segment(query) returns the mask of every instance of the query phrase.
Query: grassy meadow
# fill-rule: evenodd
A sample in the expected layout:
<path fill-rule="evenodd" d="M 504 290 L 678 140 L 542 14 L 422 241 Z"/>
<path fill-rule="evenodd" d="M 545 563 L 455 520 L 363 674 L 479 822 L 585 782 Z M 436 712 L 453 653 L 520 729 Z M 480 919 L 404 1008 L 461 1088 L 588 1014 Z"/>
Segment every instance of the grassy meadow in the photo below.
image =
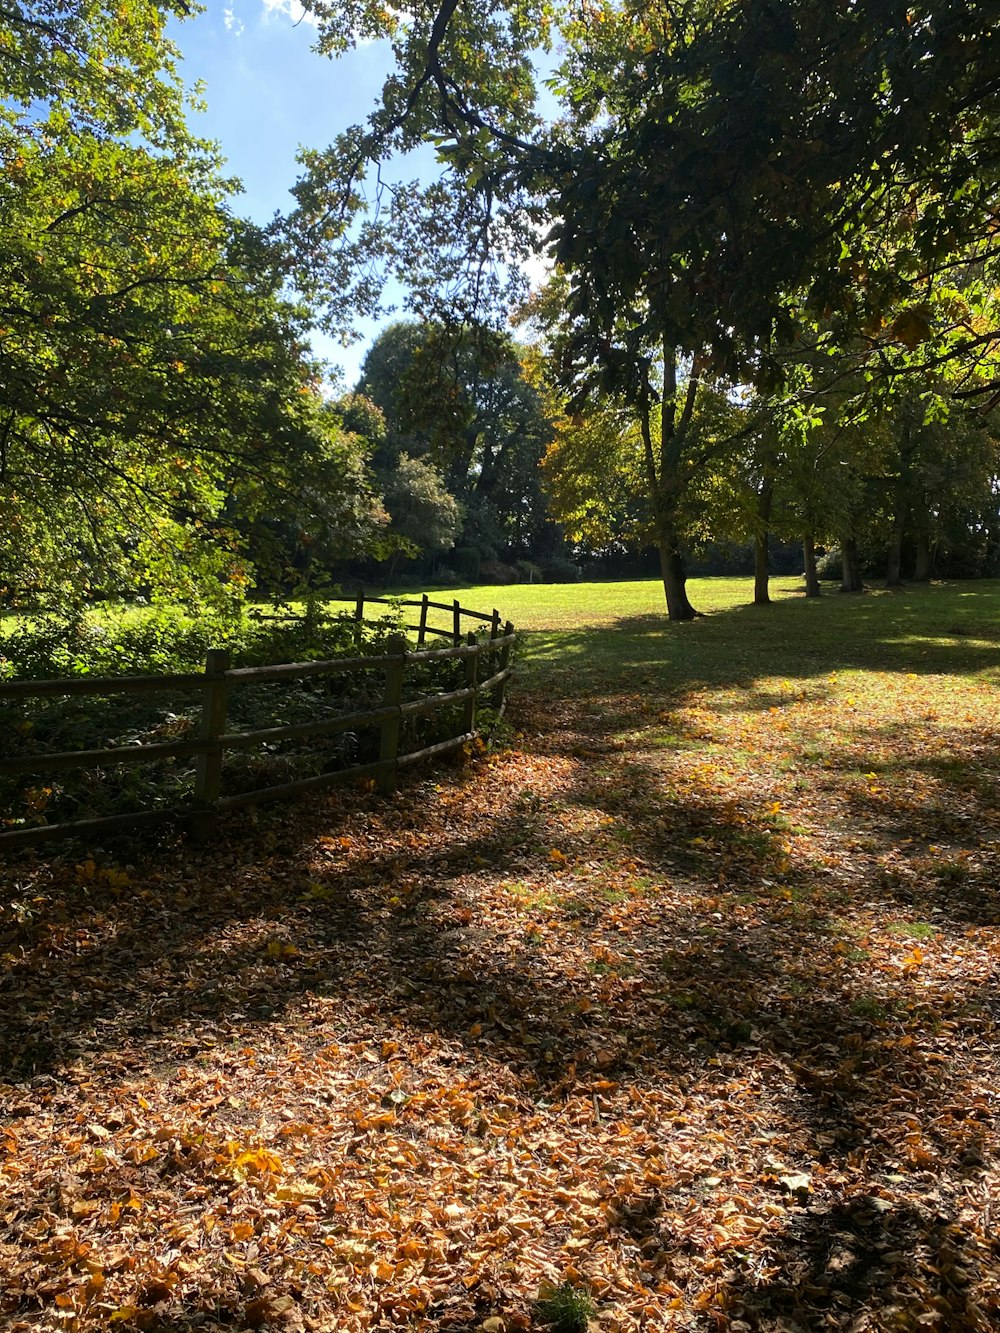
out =
<path fill-rule="evenodd" d="M 468 763 L 416 773 L 390 800 L 363 789 L 227 819 L 215 844 L 197 849 L 173 838 L 28 855 L 11 864 L 0 908 L 0 1180 L 7 1222 L 0 1234 L 0 1315 L 19 1330 L 254 1328 L 583 1333 L 589 1318 L 600 1333 L 987 1332 L 1000 1324 L 998 1104 L 1000 1081 L 1000 584 L 973 583 L 805 601 L 798 580 L 776 580 L 772 607 L 750 607 L 747 580 L 693 580 L 694 623 L 668 626 L 655 582 L 440 590 L 479 610 L 496 607 L 525 631 L 504 746 Z"/>

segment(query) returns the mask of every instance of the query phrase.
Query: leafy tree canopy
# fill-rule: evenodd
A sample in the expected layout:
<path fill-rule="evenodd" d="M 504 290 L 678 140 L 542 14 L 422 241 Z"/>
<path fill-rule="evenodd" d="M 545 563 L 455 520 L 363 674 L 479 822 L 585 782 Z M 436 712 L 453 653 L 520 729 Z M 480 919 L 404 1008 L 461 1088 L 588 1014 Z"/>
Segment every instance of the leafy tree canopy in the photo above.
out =
<path fill-rule="evenodd" d="M 0 13 L 0 217 L 0 374 L 4 388 L 0 410 L 0 586 L 8 597 L 64 606 L 93 592 L 163 587 L 175 594 L 211 591 L 225 599 L 241 594 L 251 578 L 244 549 L 249 527 L 262 516 L 294 515 L 294 523 L 336 533 L 346 555 L 377 530 L 381 512 L 364 475 L 365 449 L 321 404 L 319 371 L 305 355 L 306 311 L 286 299 L 283 255 L 260 230 L 233 217 L 212 150 L 190 137 L 182 121 L 183 100 L 162 26 L 172 7 L 128 3 L 113 12 L 80 2 L 16 7 Z"/>
<path fill-rule="evenodd" d="M 710 350 L 715 371 L 768 381 L 780 375 L 779 345 L 793 352 L 802 319 L 821 317 L 840 346 L 860 343 L 894 374 L 908 359 L 971 362 L 996 339 L 992 307 L 993 218 L 1000 157 L 1000 51 L 995 0 L 848 3 L 790 0 L 699 0 L 678 4 L 601 0 L 582 6 L 491 0 L 438 0 L 388 9 L 357 0 L 341 6 L 316 2 L 324 51 L 337 51 L 364 32 L 391 36 L 397 61 L 374 115 L 323 153 L 307 158 L 296 225 L 321 249 L 364 205 L 362 180 L 369 164 L 428 139 L 436 144 L 451 191 L 408 195 L 398 222 L 408 236 L 430 216 L 447 237 L 449 288 L 457 287 L 456 238 L 467 237 L 465 278 L 479 275 L 487 248 L 501 264 L 541 238 L 571 277 L 572 308 L 600 331 L 627 317 L 638 341 L 670 343 L 691 355 Z M 559 35 L 566 54 L 550 82 L 560 117 L 547 126 L 538 114 L 532 57 Z M 373 254 L 386 239 L 377 228 L 352 233 L 359 253 Z M 964 389 L 975 393 L 993 374 L 990 366 Z"/>
<path fill-rule="evenodd" d="M 360 389 L 377 403 L 385 414 L 388 429 L 385 443 L 375 458 L 389 485 L 399 455 L 428 455 L 442 473 L 447 486 L 465 508 L 464 542 L 492 559 L 502 553 L 516 559 L 545 540 L 548 521 L 538 466 L 551 435 L 550 421 L 540 394 L 523 371 L 522 350 L 507 333 L 480 323 L 456 327 L 452 324 L 400 321 L 388 326 L 374 342 L 363 363 Z"/>
<path fill-rule="evenodd" d="M 185 18 L 195 11 L 185 0 L 152 3 L 148 0 L 125 0 L 116 6 L 86 0 L 11 0 L 0 9 L 0 119 L 20 129 L 64 133 L 68 128 L 103 135 L 141 134 L 151 142 L 174 148 L 192 142 L 183 117 L 185 94 L 176 72 L 177 49 L 165 36 L 165 24 L 172 17 Z"/>

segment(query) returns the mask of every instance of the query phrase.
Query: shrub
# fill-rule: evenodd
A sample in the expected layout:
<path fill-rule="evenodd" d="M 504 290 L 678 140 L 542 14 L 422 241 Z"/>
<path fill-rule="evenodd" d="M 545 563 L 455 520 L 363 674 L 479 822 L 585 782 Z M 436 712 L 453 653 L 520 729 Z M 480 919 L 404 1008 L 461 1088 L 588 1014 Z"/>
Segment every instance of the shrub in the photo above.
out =
<path fill-rule="evenodd" d="M 552 582 L 578 582 L 581 576 L 581 571 L 574 561 L 564 556 L 554 556 L 542 562 L 541 568 L 546 580 Z"/>
<path fill-rule="evenodd" d="M 0 676 L 42 679 L 62 676 L 184 673 L 201 671 L 207 647 L 227 647 L 236 666 L 380 654 L 400 622 L 398 609 L 360 631 L 349 613 L 330 616 L 316 609 L 310 619 L 284 620 L 255 615 L 229 619 L 207 617 L 196 621 L 178 609 L 144 609 L 67 624 L 52 620 L 21 622 L 0 644 Z M 140 695 L 82 696 L 0 701 L 0 733 L 11 738 L 10 757 L 190 739 L 200 723 L 200 689 Z M 169 757 L 156 762 L 0 778 L 0 826 L 65 821 L 186 803 L 193 791 L 194 760 Z M 384 671 L 375 668 L 238 686 L 230 695 L 227 728 L 236 732 L 321 720 L 380 706 L 384 690 Z M 291 738 L 263 745 L 259 751 L 226 754 L 224 788 L 229 795 L 378 759 L 378 729 L 369 727 L 312 738 Z M 406 673 L 407 698 L 459 689 L 467 678 L 462 660 L 416 664 Z M 418 749 L 460 731 L 461 705 L 404 719 L 402 740 L 406 749 Z"/>
<path fill-rule="evenodd" d="M 514 566 L 522 582 L 526 582 L 530 584 L 544 581 L 544 575 L 540 566 L 528 560 L 518 560 Z"/>

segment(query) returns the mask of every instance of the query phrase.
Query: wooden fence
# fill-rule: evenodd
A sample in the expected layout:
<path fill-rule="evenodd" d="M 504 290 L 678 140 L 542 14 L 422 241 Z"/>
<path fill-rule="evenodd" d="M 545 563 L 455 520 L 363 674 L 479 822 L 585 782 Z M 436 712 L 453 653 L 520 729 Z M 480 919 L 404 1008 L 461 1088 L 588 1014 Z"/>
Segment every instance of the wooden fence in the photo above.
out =
<path fill-rule="evenodd" d="M 367 601 L 421 610 L 418 624 L 401 626 L 417 633 L 417 650 L 410 650 L 405 634 L 392 635 L 385 654 L 232 669 L 227 650 L 209 650 L 203 673 L 0 682 L 0 699 L 151 694 L 194 690 L 202 696 L 197 739 L 8 758 L 0 755 L 0 775 L 139 764 L 170 758 L 196 758 L 194 801 L 188 806 L 134 812 L 67 823 L 26 827 L 0 833 L 0 850 L 61 836 L 81 836 L 173 820 L 184 823 L 195 837 L 205 838 L 213 828 L 219 813 L 264 801 L 278 800 L 346 781 L 373 777 L 383 792 L 392 791 L 401 768 L 470 744 L 477 736 L 477 710 L 484 697 L 497 715 L 503 711 L 515 633 L 511 621 L 501 627 L 499 613 L 485 614 L 462 608 L 459 603 L 435 603 L 425 596 L 418 602 L 368 597 Z M 315 721 L 236 732 L 226 731 L 230 693 L 241 686 L 360 671 L 383 673 L 381 706 Z M 255 749 L 289 739 L 323 736 L 366 728 L 379 730 L 379 759 L 227 797 L 222 791 L 225 752 Z M 456 734 L 415 751 L 400 752 L 402 720 L 461 703 L 461 728 Z M 465 685 L 459 689 L 405 700 L 406 673 L 413 664 L 460 659 L 465 665 Z M 490 637 L 481 640 L 471 629 L 463 635 L 463 619 L 488 623 Z M 451 620 L 448 629 L 434 628 L 428 621 L 431 610 L 444 611 Z M 360 642 L 366 602 L 363 593 L 356 600 L 354 617 Z M 424 648 L 429 634 L 451 639 L 448 647 Z"/>

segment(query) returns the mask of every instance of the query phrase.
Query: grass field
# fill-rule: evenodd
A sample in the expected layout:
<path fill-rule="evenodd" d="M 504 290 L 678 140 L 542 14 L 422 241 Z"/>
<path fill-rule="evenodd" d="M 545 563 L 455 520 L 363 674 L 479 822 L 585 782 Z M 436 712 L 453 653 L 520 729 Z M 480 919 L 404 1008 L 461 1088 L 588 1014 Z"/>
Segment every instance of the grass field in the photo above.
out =
<path fill-rule="evenodd" d="M 581 1317 L 589 1300 L 602 1333 L 988 1332 L 1000 1326 L 998 1098 L 1000 1083 L 1000 586 L 977 582 L 806 602 L 794 581 L 777 580 L 773 607 L 747 607 L 747 581 L 697 580 L 691 596 L 706 617 L 668 626 L 656 583 L 461 590 L 464 606 L 499 610 L 527 632 L 503 748 L 468 766 L 424 772 L 387 801 L 362 790 L 229 821 L 215 846 L 123 844 L 12 864 L 0 913 L 0 1196 L 0 1314 L 17 1330 L 288 1328 L 506 1333 L 554 1327 L 546 1283 Z"/>
<path fill-rule="evenodd" d="M 560 679 L 600 686 L 602 678 L 625 680 L 628 672 L 647 672 L 657 687 L 678 688 L 698 682 L 752 686 L 753 682 L 788 677 L 810 680 L 837 672 L 900 672 L 1000 680 L 1000 581 L 941 584 L 903 591 L 874 590 L 860 597 L 831 592 L 816 601 L 804 598 L 801 578 L 772 579 L 772 606 L 761 608 L 748 603 L 751 587 L 745 578 L 690 579 L 690 597 L 703 616 L 687 624 L 669 625 L 664 614 L 662 585 L 655 581 L 427 590 L 431 597 L 459 598 L 466 607 L 496 609 L 527 634 L 527 668 L 549 688 Z"/>

